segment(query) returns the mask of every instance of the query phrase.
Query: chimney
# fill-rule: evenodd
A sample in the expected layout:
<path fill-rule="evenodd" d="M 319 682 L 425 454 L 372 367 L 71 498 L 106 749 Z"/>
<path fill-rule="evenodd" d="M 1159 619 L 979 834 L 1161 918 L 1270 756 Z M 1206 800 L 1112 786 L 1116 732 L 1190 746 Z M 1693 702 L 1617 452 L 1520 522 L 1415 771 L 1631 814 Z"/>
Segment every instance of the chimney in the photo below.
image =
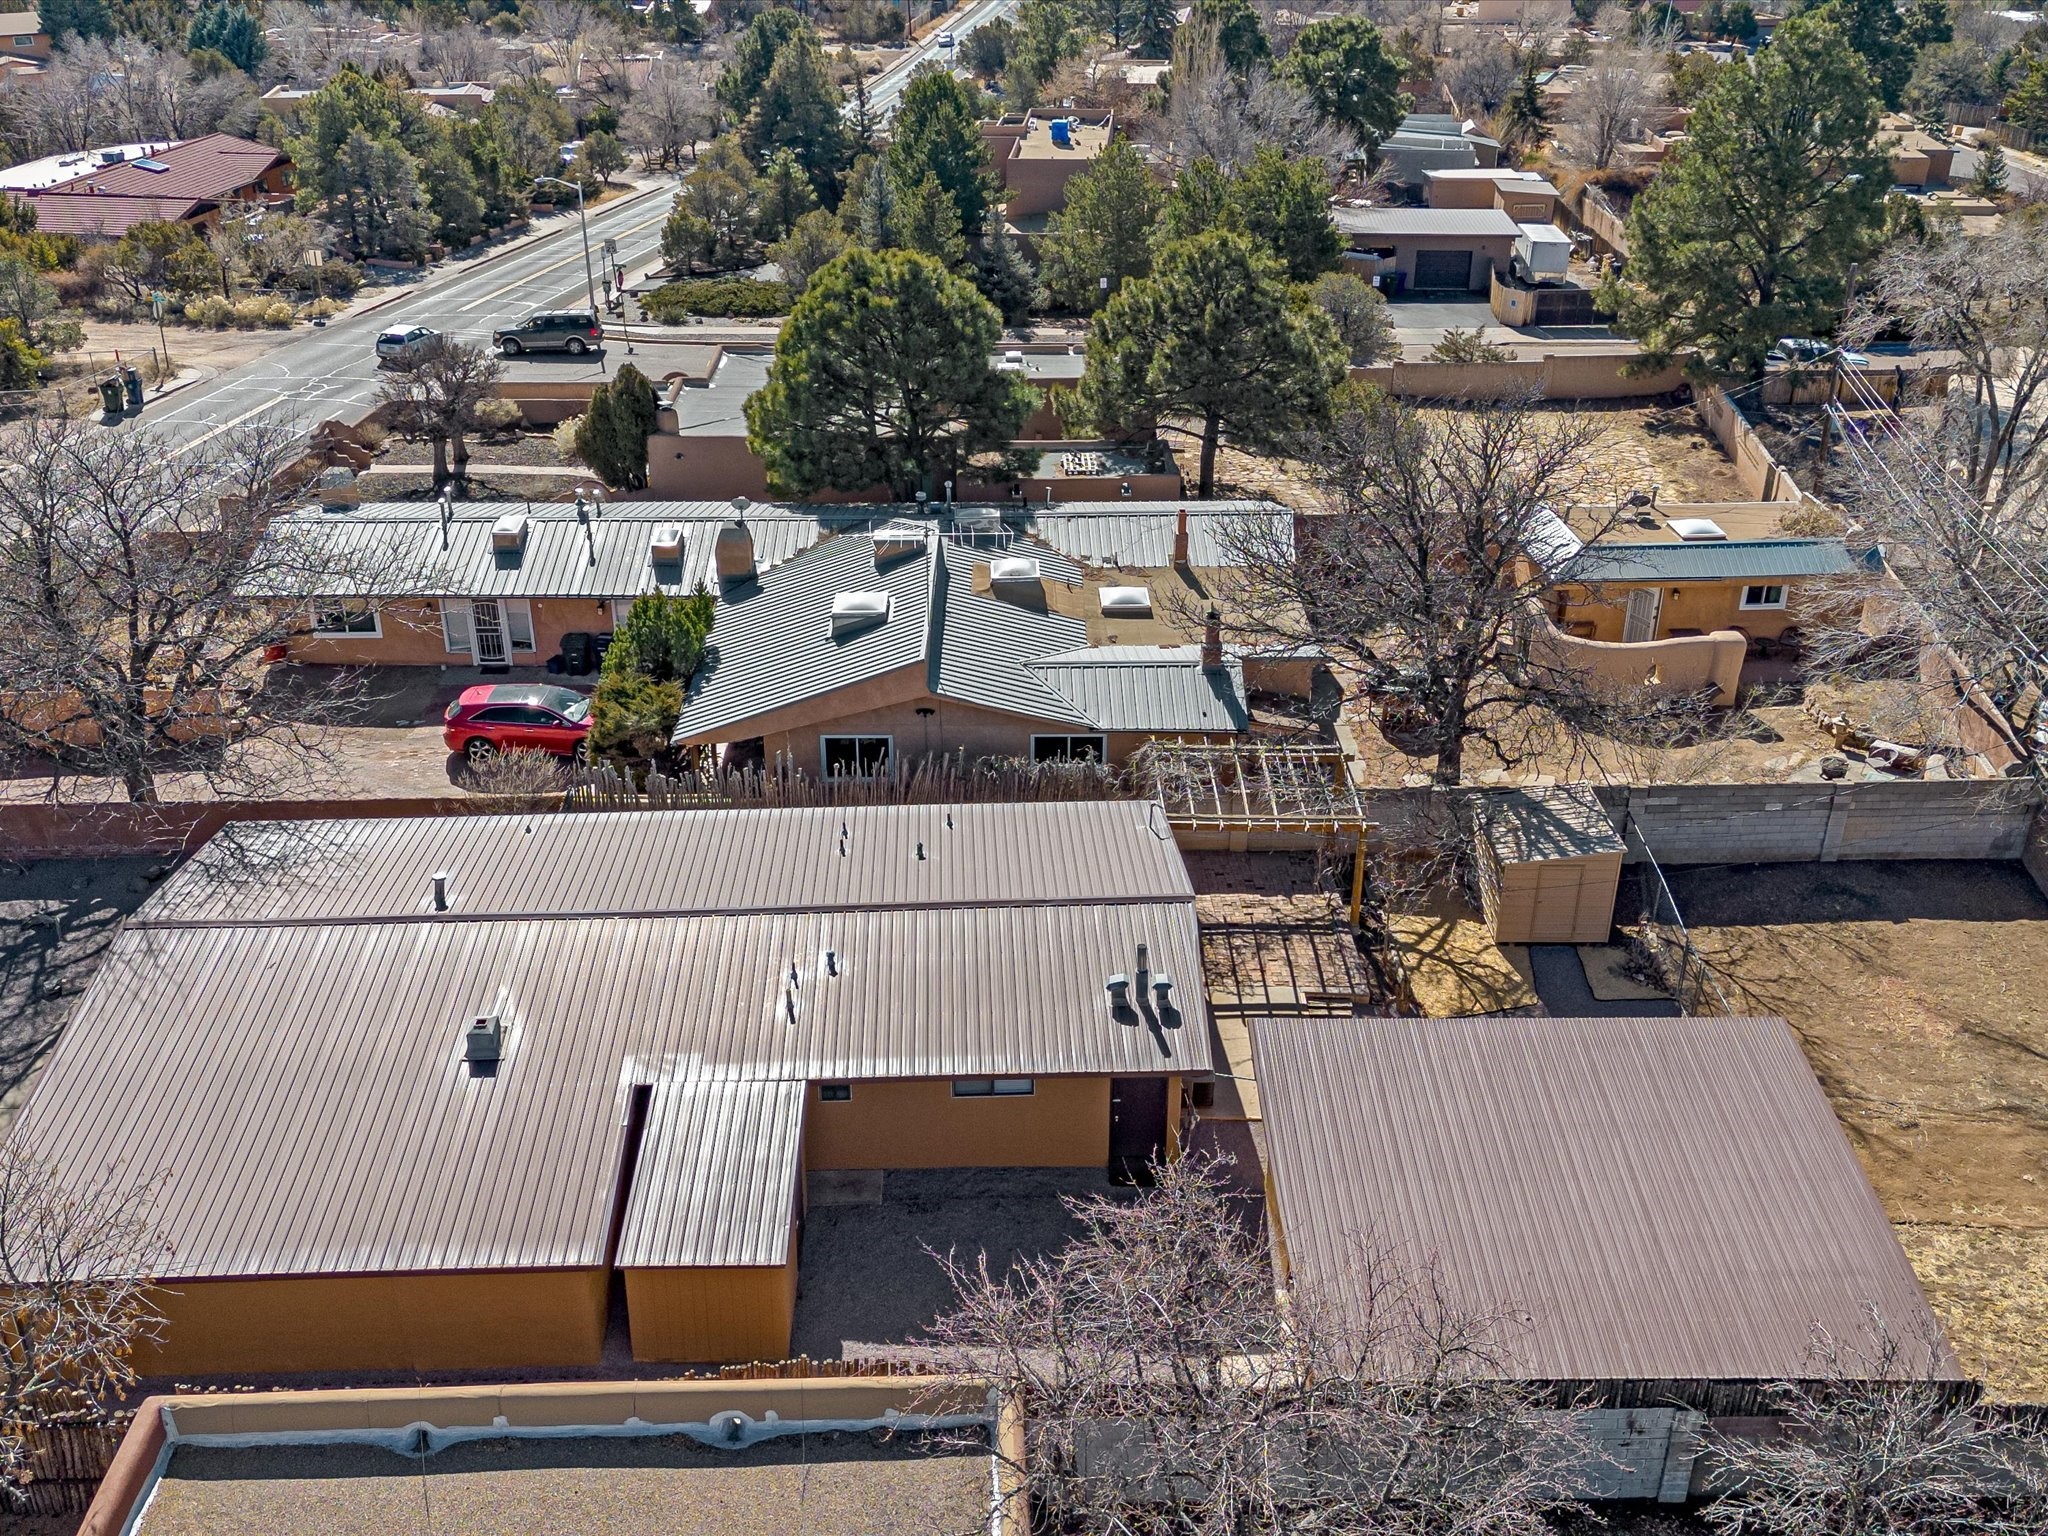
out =
<path fill-rule="evenodd" d="M 1201 651 L 1201 664 L 1205 670 L 1220 670 L 1224 665 L 1220 613 L 1213 605 L 1207 612 Z"/>
<path fill-rule="evenodd" d="M 720 527 L 714 546 L 714 561 L 719 587 L 723 590 L 751 581 L 756 578 L 755 548 L 753 536 L 743 518 L 738 517 Z"/>
<path fill-rule="evenodd" d="M 1184 568 L 1189 564 L 1190 550 L 1188 512 L 1184 506 L 1178 510 L 1173 551 L 1173 564 L 1178 568 Z"/>
<path fill-rule="evenodd" d="M 450 871 L 434 872 L 431 878 L 431 898 L 432 910 L 439 912 L 446 912 L 449 906 L 448 889 L 451 876 Z"/>

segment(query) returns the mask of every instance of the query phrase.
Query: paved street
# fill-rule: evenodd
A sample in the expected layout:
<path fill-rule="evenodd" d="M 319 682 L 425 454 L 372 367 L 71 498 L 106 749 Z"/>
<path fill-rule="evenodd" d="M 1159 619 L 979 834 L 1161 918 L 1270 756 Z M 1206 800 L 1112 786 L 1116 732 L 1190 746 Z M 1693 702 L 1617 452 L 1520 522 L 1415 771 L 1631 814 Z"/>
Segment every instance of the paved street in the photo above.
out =
<path fill-rule="evenodd" d="M 926 40 L 904 51 L 902 57 L 868 82 L 869 101 L 875 114 L 884 121 L 894 113 L 911 75 L 919 65 L 935 59 L 950 66 L 956 50 L 938 47 L 936 39 L 943 33 L 949 33 L 957 44 L 979 27 L 1014 14 L 1020 0 L 979 0 L 945 26 L 929 34 Z"/>
<path fill-rule="evenodd" d="M 179 390 L 128 421 L 169 435 L 180 452 L 194 451 L 238 423 L 288 416 L 307 428 L 330 416 L 359 417 L 377 395 L 379 373 L 373 347 L 376 334 L 389 327 L 423 323 L 465 342 L 488 342 L 491 330 L 538 310 L 587 306 L 583 251 L 576 217 L 558 215 L 545 224 L 545 233 L 509 253 L 457 259 L 427 273 L 401 298 L 369 312 L 343 317 L 318 330 L 304 326 L 260 361 Z M 619 240 L 619 259 L 629 272 L 643 266 L 658 250 L 660 228 L 671 206 L 666 190 L 656 189 L 592 211 L 589 222 L 593 252 L 605 236 Z M 601 359 L 581 365 L 586 371 L 614 368 L 626 350 L 614 342 Z M 507 363 L 507 378 L 516 379 L 550 364 L 523 361 Z"/>

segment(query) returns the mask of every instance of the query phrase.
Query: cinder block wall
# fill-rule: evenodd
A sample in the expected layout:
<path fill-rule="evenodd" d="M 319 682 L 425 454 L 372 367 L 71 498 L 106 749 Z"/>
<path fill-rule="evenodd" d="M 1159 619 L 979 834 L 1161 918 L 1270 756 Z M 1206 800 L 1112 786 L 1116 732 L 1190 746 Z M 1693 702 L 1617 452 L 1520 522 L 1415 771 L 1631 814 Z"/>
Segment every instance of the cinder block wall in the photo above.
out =
<path fill-rule="evenodd" d="M 2039 801 L 2031 787 L 2019 781 L 1901 781 L 1890 783 L 1655 786 L 1600 790 L 1600 800 L 1618 825 L 1631 822 L 1661 864 L 1923 859 L 2011 860 L 2023 857 Z"/>

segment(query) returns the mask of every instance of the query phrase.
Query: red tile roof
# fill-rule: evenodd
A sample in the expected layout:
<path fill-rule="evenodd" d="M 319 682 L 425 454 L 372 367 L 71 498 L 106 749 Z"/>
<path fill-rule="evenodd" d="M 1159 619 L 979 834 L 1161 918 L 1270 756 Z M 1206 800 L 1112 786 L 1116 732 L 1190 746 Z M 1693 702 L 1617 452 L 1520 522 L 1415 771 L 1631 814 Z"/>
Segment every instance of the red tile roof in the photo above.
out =
<path fill-rule="evenodd" d="M 38 228 L 49 232 L 117 236 L 140 222 L 181 220 L 257 182 L 272 167 L 289 161 L 279 149 L 231 135 L 216 133 L 178 143 L 145 161 L 128 161 L 28 195 L 38 214 Z"/>

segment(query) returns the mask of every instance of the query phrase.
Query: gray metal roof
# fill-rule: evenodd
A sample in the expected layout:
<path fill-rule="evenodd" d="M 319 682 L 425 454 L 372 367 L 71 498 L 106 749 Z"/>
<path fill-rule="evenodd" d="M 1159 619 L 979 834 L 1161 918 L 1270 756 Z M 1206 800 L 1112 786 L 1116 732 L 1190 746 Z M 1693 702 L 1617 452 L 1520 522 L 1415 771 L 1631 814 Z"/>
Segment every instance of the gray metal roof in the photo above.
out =
<path fill-rule="evenodd" d="M 344 596 L 627 597 L 657 590 L 685 594 L 700 585 L 715 587 L 714 542 L 718 527 L 735 515 L 728 502 L 636 503 L 609 506 L 583 525 L 571 503 L 460 503 L 447 527 L 445 550 L 442 523 L 434 503 L 382 503 L 342 512 L 299 511 L 276 520 L 274 536 L 315 541 L 328 557 L 318 562 L 286 560 L 289 570 L 330 569 L 338 575 L 375 571 L 381 590 L 336 592 Z M 755 539 L 757 565 L 778 564 L 818 541 L 822 529 L 812 512 L 750 512 L 746 519 Z M 509 512 L 529 519 L 525 546 L 515 553 L 493 549 L 492 525 Z M 651 556 L 653 534 L 667 525 L 684 530 L 681 562 L 656 564 Z"/>
<path fill-rule="evenodd" d="M 1029 663 L 1041 657 L 1086 646 L 1086 620 L 1032 607 L 972 590 L 977 551 L 950 542 L 940 547 L 944 571 L 939 601 L 934 605 L 928 687 L 935 696 L 1055 723 L 1088 724 L 1086 717 L 1031 670 Z M 1080 568 L 1042 545 L 1027 552 L 1040 563 L 1041 582 L 1077 584 Z"/>
<path fill-rule="evenodd" d="M 317 822 L 232 824 L 205 845 L 131 919 L 131 926 L 361 922 L 432 917 L 432 876 L 447 873 L 448 919 L 662 915 L 681 916 L 944 906 L 1192 899 L 1192 887 L 1174 844 L 1153 837 L 1144 802 L 1081 801 L 1025 806 L 859 806 L 825 810 L 757 809 L 357 818 Z M 1097 860 L 1096 848 L 1120 849 L 1114 860 Z"/>
<path fill-rule="evenodd" d="M 650 1118 L 623 1241 L 636 1265 L 779 1262 L 793 1190 L 792 1088 L 808 1081 L 1210 1070 L 1207 1006 L 1191 984 L 1166 1028 L 1131 1028 L 1111 1016 L 1102 982 L 1146 943 L 1160 972 L 1201 975 L 1192 893 L 1172 841 L 1155 835 L 1141 803 L 447 818 L 433 834 L 419 822 L 349 823 L 341 844 L 367 854 L 340 882 L 288 853 L 291 823 L 231 860 L 190 862 L 114 941 L 14 1130 L 20 1146 L 85 1180 L 114 1165 L 164 1177 L 154 1212 L 173 1246 L 166 1278 L 591 1266 L 601 1263 L 634 1085 L 651 1086 Z M 463 1029 L 486 1013 L 505 1024 L 504 1056 L 494 1077 L 472 1077 L 463 1063 Z M 432 859 L 459 859 L 455 910 L 428 916 L 409 903 Z M 667 859 L 695 865 L 664 884 Z"/>
<path fill-rule="evenodd" d="M 1245 540 L 1232 531 L 1250 525 L 1258 548 L 1269 542 L 1291 551 L 1295 516 L 1290 509 L 1271 502 L 1244 500 L 1195 503 L 1070 502 L 1030 508 L 1027 527 L 1035 536 L 1078 561 L 1100 566 L 1168 567 L 1172 562 L 1180 510 L 1188 512 L 1190 565 L 1197 567 L 1237 566 Z"/>
<path fill-rule="evenodd" d="M 1107 646 L 1075 650 L 1032 663 L 1031 671 L 1099 731 L 1232 733 L 1249 729 L 1241 662 L 1231 659 L 1215 672 L 1202 667 L 1200 645 L 1170 647 Z"/>
<path fill-rule="evenodd" d="M 747 430 L 744 412 L 745 400 L 765 385 L 774 356 L 771 351 L 724 350 L 709 381 L 685 384 L 662 402 L 675 410 L 680 435 L 744 436 Z M 1026 352 L 1021 372 L 1025 377 L 1050 380 L 1075 380 L 1085 372 L 1085 357 L 1071 352 Z M 993 354 L 991 364 L 1001 364 L 1004 353 Z"/>
<path fill-rule="evenodd" d="M 1913 1271 L 1788 1025 L 1776 1018 L 1265 1019 L 1253 1023 L 1253 1048 L 1284 1242 L 1298 1286 L 1354 1307 L 1360 1242 L 1374 1242 L 1414 1266 L 1435 1257 L 1451 1308 L 1466 1313 L 1525 1313 L 1528 1323 L 1499 1339 L 1513 1375 L 1541 1381 L 1772 1381 L 1809 1375 L 1815 1324 L 1848 1341 L 1862 1337 L 1873 1304 L 1908 1350 L 1939 1333 Z M 1961 1374 L 1945 1346 L 1934 1368 L 1945 1378 Z"/>
<path fill-rule="evenodd" d="M 1577 583 L 1765 580 L 1836 575 L 1852 570 L 1856 562 L 1842 541 L 1826 539 L 1781 539 L 1777 540 L 1595 543 L 1551 570 L 1552 580 Z"/>
<path fill-rule="evenodd" d="M 652 1095 L 616 1260 L 620 1267 L 777 1266 L 787 1261 L 796 1211 L 806 1084 L 792 1081 L 713 1080 L 666 1084 Z"/>
<path fill-rule="evenodd" d="M 1451 209 L 1395 207 L 1350 208 L 1338 206 L 1330 210 L 1338 231 L 1353 238 L 1476 237 L 1516 236 L 1522 232 L 1514 219 L 1500 209 Z"/>
<path fill-rule="evenodd" d="M 1565 784 L 1533 789 L 1519 788 L 1483 792 L 1476 800 L 1477 817 L 1490 846 L 1505 862 L 1526 862 L 1625 852 L 1625 845 L 1589 784 Z"/>

